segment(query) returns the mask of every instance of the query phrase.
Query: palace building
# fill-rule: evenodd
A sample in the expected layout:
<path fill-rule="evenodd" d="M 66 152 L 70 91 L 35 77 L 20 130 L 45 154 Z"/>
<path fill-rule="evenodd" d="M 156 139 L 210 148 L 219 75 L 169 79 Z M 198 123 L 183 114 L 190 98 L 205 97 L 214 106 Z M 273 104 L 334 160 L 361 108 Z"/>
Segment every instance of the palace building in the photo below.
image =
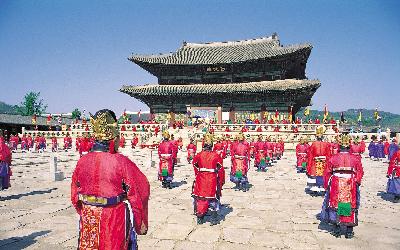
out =
<path fill-rule="evenodd" d="M 300 108 L 310 105 L 311 99 L 320 84 L 319 80 L 308 80 L 305 73 L 307 61 L 311 52 L 312 45 L 308 43 L 283 46 L 275 33 L 271 36 L 257 39 L 222 42 L 200 43 L 190 43 L 184 42 L 176 52 L 166 54 L 144 55 L 132 55 L 128 59 L 158 78 L 158 84 L 152 84 L 137 86 L 123 86 L 120 91 L 140 100 L 147 105 L 152 113 L 157 114 L 161 113 L 182 114 L 198 109 L 208 109 L 215 110 L 217 122 L 222 122 L 222 112 L 229 112 L 229 118 L 235 121 L 235 113 L 242 112 L 259 114 L 261 119 L 265 118 L 265 112 L 273 112 L 278 111 L 282 114 L 287 114 L 291 109 L 294 115 Z"/>

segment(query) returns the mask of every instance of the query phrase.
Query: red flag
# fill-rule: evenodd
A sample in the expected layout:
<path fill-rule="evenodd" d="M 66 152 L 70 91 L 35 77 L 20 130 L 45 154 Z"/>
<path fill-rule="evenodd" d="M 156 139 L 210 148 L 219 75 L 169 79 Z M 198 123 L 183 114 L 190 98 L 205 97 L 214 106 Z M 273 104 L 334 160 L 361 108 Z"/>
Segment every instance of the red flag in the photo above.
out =
<path fill-rule="evenodd" d="M 275 115 L 275 117 L 278 118 L 279 114 L 279 112 L 276 108 Z"/>
<path fill-rule="evenodd" d="M 47 125 L 50 125 L 52 118 L 51 114 L 49 114 L 47 118 Z"/>

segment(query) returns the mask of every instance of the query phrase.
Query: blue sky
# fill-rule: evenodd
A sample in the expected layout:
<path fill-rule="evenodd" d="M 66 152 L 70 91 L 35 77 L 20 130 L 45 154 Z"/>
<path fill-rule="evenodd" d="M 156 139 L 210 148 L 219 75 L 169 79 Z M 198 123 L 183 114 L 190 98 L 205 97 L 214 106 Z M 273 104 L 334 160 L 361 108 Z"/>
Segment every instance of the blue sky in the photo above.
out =
<path fill-rule="evenodd" d="M 313 98 L 313 108 L 322 109 L 325 103 L 331 111 L 340 111 L 349 108 L 375 108 L 400 114 L 398 101 L 400 90 L 399 78 L 400 68 L 400 1 L 197 1 L 58 1 L 0 0 L 0 100 L 10 104 L 18 104 L 27 91 L 39 91 L 47 104 L 49 112 L 70 112 L 76 107 L 93 112 L 102 108 L 110 108 L 119 113 L 125 110 L 148 110 L 145 105 L 117 90 L 124 84 L 135 84 L 156 83 L 156 78 L 126 59 L 131 53 L 148 54 L 175 51 L 183 41 L 194 42 L 204 42 L 246 39 L 268 36 L 277 31 L 283 45 L 310 42 L 314 47 L 305 71 L 310 79 L 318 78 L 323 83 Z"/>

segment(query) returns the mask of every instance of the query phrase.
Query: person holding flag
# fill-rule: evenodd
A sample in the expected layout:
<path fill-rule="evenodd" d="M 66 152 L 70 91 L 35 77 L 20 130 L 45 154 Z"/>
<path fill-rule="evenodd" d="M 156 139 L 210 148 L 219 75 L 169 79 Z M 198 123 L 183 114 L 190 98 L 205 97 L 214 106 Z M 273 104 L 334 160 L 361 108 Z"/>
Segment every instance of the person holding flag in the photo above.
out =
<path fill-rule="evenodd" d="M 288 120 L 291 124 L 293 120 L 293 106 L 290 106 L 288 112 L 289 110 L 288 115 Z"/>

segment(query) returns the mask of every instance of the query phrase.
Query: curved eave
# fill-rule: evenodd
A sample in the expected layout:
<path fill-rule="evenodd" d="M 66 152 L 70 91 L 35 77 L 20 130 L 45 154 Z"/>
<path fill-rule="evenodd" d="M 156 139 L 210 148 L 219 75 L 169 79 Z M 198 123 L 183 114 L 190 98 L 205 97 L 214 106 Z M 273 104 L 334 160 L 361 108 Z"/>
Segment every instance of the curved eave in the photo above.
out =
<path fill-rule="evenodd" d="M 319 80 L 278 80 L 276 81 L 253 82 L 247 83 L 217 84 L 203 84 L 181 85 L 155 85 L 133 86 L 123 86 L 120 91 L 139 99 L 146 96 L 173 96 L 192 95 L 194 94 L 199 95 L 222 94 L 224 95 L 229 94 L 260 94 L 276 92 L 281 92 L 304 89 L 314 93 L 319 88 L 321 84 Z"/>
<path fill-rule="evenodd" d="M 263 51 L 255 50 L 242 50 L 228 47 L 224 53 L 214 52 L 213 54 L 196 49 L 189 49 L 185 50 L 181 49 L 174 53 L 155 55 L 132 55 L 127 59 L 133 62 L 144 68 L 148 65 L 211 65 L 216 64 L 239 63 L 264 59 L 271 59 L 273 58 L 289 56 L 296 53 L 311 52 L 313 46 L 308 43 L 295 45 L 282 47 L 277 46 Z"/>

